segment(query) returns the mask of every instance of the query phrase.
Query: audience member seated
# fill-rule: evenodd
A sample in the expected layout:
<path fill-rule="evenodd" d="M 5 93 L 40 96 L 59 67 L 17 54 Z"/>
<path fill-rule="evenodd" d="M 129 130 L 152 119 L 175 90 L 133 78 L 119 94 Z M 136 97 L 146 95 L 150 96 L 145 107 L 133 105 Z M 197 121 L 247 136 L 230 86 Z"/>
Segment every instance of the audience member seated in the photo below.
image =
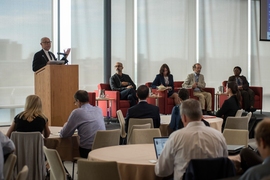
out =
<path fill-rule="evenodd" d="M 0 131 L 0 158 L 1 156 L 0 161 L 0 180 L 4 180 L 3 167 L 4 169 L 4 159 L 6 160 L 9 154 L 13 152 L 15 150 L 15 146 L 13 142 L 6 136 Z"/>
<path fill-rule="evenodd" d="M 228 157 L 227 146 L 225 140 L 222 134 L 218 131 L 213 128 L 208 127 L 201 121 L 202 117 L 202 113 L 201 108 L 199 101 L 193 99 L 189 99 L 182 102 L 180 108 L 182 121 L 185 127 L 171 134 L 165 145 L 165 146 L 155 166 L 155 171 L 156 175 L 162 177 L 166 177 L 174 173 L 174 179 L 182 179 L 183 174 L 184 174 L 190 160 L 193 159 L 214 158 L 219 157 Z"/>
<path fill-rule="evenodd" d="M 129 100 L 130 104 L 130 107 L 134 106 L 137 102 L 136 94 L 135 89 L 136 91 L 136 86 L 132 80 L 129 76 L 129 75 L 122 73 L 123 68 L 123 64 L 119 62 L 117 62 L 115 66 L 116 72 L 110 79 L 110 85 L 112 90 L 115 91 L 119 91 L 120 93 L 120 99 L 123 100 Z"/>
<path fill-rule="evenodd" d="M 253 108 L 254 104 L 254 97 L 255 95 L 253 90 L 249 88 L 249 83 L 244 75 L 240 75 L 242 70 L 241 69 L 239 66 L 237 66 L 233 68 L 234 76 L 230 76 L 228 80 L 229 81 L 235 81 L 241 93 L 243 99 L 243 103 L 244 107 L 243 108 L 244 110 L 249 112 L 252 111 L 252 112 L 257 111 L 255 110 L 257 109 Z"/>
<path fill-rule="evenodd" d="M 226 92 L 225 93 L 230 97 L 226 100 L 225 100 L 221 108 L 216 112 L 216 116 L 218 117 L 222 117 L 223 118 L 222 131 L 223 131 L 227 117 L 230 116 L 235 116 L 236 112 L 240 109 L 241 109 L 240 102 L 241 104 L 241 95 L 239 91 L 236 83 L 234 82 L 236 81 L 228 81 L 226 88 Z"/>
<path fill-rule="evenodd" d="M 193 68 L 194 73 L 189 74 L 186 79 L 182 85 L 183 88 L 192 88 L 193 90 L 193 95 L 199 98 L 200 104 L 201 102 L 201 107 L 204 114 L 207 114 L 212 115 L 212 97 L 211 93 L 203 91 L 206 85 L 206 84 L 204 80 L 204 76 L 201 74 L 200 74 L 202 67 L 199 63 L 195 63 L 197 64 L 194 64 L 192 68 Z M 206 111 L 205 109 L 205 101 L 207 106 Z"/>
<path fill-rule="evenodd" d="M 155 128 L 159 128 L 160 124 L 160 118 L 159 109 L 158 107 L 147 103 L 146 100 L 149 94 L 149 89 L 146 85 L 142 85 L 138 87 L 137 92 L 137 96 L 139 100 L 139 102 L 138 104 L 134 106 L 129 108 L 125 119 L 125 129 L 127 133 L 128 131 L 129 119 L 132 118 L 152 118 L 153 120 L 154 129 Z"/>
<path fill-rule="evenodd" d="M 183 123 L 181 119 L 180 108 L 181 104 L 184 100 L 189 99 L 189 93 L 187 89 L 183 88 L 178 91 L 178 95 L 180 100 L 180 104 L 175 106 L 174 107 L 171 114 L 171 120 L 169 125 L 168 126 L 168 133 L 169 135 L 173 132 L 184 127 Z M 210 124 L 206 121 L 203 118 L 202 120 L 206 126 L 210 126 Z"/>
<path fill-rule="evenodd" d="M 260 162 L 261 159 L 260 159 L 259 155 L 255 153 L 250 150 L 245 151 L 245 153 L 241 152 L 241 164 L 246 165 L 242 168 L 247 168 L 247 164 L 248 165 L 254 164 L 255 166 L 252 167 L 247 170 L 240 178 L 240 180 L 245 180 L 250 179 L 255 180 L 259 180 L 270 175 L 270 118 L 266 118 L 260 122 L 257 126 L 255 130 L 255 138 L 258 146 L 258 150 L 260 154 L 260 155 L 264 160 Z M 249 160 L 248 164 L 245 160 Z M 252 160 L 254 161 L 252 163 L 251 160 Z"/>
<path fill-rule="evenodd" d="M 79 90 L 74 94 L 75 104 L 78 108 L 72 111 L 67 121 L 60 132 L 60 137 L 64 138 L 67 137 L 71 137 L 74 133 L 76 129 L 78 130 L 78 134 L 80 138 L 79 148 L 80 156 L 84 158 L 88 158 L 88 154 L 91 150 L 95 135 L 98 130 L 105 130 L 105 125 L 104 120 L 101 109 L 99 107 L 90 105 L 89 102 L 89 97 L 87 91 L 81 90 Z"/>
<path fill-rule="evenodd" d="M 170 72 L 170 70 L 167 64 L 163 64 L 160 68 L 159 74 L 156 75 L 155 79 L 152 84 L 152 88 L 155 89 L 159 86 L 161 87 L 164 86 L 164 90 L 167 89 L 168 91 L 167 97 L 168 95 L 168 97 L 173 99 L 176 106 L 177 105 L 180 103 L 178 95 L 174 91 L 174 83 L 173 76 Z"/>
<path fill-rule="evenodd" d="M 11 134 L 13 131 L 24 132 L 39 132 L 43 134 L 45 138 L 49 137 L 50 133 L 50 131 L 48 125 L 48 121 L 47 117 L 43 114 L 42 107 L 42 103 L 40 98 L 36 95 L 29 95 L 26 99 L 24 111 L 15 116 L 14 120 L 9 129 L 7 133 L 7 135 L 10 139 Z"/>

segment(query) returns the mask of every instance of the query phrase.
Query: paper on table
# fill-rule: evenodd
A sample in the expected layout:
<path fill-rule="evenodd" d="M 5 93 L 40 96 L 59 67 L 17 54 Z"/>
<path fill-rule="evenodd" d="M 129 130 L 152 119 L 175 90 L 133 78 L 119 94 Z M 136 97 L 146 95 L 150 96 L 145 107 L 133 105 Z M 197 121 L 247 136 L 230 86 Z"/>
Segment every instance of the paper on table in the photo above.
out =
<path fill-rule="evenodd" d="M 207 119 L 208 118 L 216 118 L 216 116 L 207 115 L 203 115 L 203 118 Z"/>

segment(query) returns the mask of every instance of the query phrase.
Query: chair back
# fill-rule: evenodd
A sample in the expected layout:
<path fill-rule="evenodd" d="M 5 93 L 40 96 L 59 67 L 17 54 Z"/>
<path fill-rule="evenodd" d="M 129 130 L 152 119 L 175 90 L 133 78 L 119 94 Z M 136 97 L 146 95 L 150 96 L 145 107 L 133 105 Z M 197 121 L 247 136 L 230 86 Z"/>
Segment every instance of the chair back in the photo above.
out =
<path fill-rule="evenodd" d="M 128 131 L 128 135 L 133 125 L 140 125 L 150 123 L 151 125 L 150 129 L 151 128 L 154 128 L 153 121 L 153 119 L 151 118 L 130 118 L 129 120 Z"/>
<path fill-rule="evenodd" d="M 113 146 L 119 145 L 120 139 L 120 130 L 118 129 L 114 129 L 116 130 L 100 130 L 96 133 L 92 147 L 92 150 L 104 147 Z"/>
<path fill-rule="evenodd" d="M 50 168 L 50 180 L 66 180 L 66 173 L 60 157 L 58 153 L 55 149 L 49 149 L 44 146 L 43 149 L 48 161 Z"/>
<path fill-rule="evenodd" d="M 252 116 L 252 112 L 249 112 L 247 115 L 248 119 L 248 123 L 249 122 Z"/>
<path fill-rule="evenodd" d="M 149 123 L 145 124 L 140 124 L 134 125 L 129 129 L 128 130 L 129 134 L 128 132 L 127 139 L 127 144 L 130 144 L 130 142 L 133 132 L 134 129 L 147 129 L 151 128 L 151 124 Z"/>
<path fill-rule="evenodd" d="M 236 172 L 234 165 L 230 159 L 226 157 L 220 157 L 218 158 L 196 159 L 191 159 L 189 163 L 183 178 L 185 180 L 208 179 L 221 179 L 235 176 Z"/>
<path fill-rule="evenodd" d="M 243 109 L 241 109 L 237 111 L 235 115 L 235 117 L 241 117 L 243 112 Z"/>
<path fill-rule="evenodd" d="M 248 146 L 249 138 L 248 136 L 249 134 L 248 130 L 231 129 L 224 129 L 223 134 L 224 137 L 226 141 L 226 144 L 231 145 L 245 145 L 246 148 Z"/>
<path fill-rule="evenodd" d="M 27 178 L 28 176 L 29 169 L 26 164 L 25 166 L 23 166 L 22 170 L 19 172 L 16 178 L 16 180 L 25 180 L 29 178 Z"/>
<path fill-rule="evenodd" d="M 248 117 L 246 116 L 242 116 L 244 117 L 227 117 L 224 129 L 239 129 L 248 130 Z"/>
<path fill-rule="evenodd" d="M 96 106 L 96 93 L 94 92 L 88 92 L 89 102 L 90 105 L 95 106 Z"/>
<path fill-rule="evenodd" d="M 43 138 L 40 132 L 13 132 L 11 135 L 11 139 L 14 143 L 16 148 L 15 153 L 17 157 L 17 172 L 25 166 L 26 164 L 29 169 L 28 178 L 26 179 L 31 180 L 44 180 L 46 175 L 46 171 L 44 153 L 43 149 L 44 143 L 44 142 Z"/>
<path fill-rule="evenodd" d="M 114 180 L 121 180 L 118 168 L 117 162 L 113 161 L 99 162 L 101 161 L 91 161 L 83 159 L 79 159 L 77 163 L 78 163 L 78 180 L 103 180 L 107 179 Z"/>
<path fill-rule="evenodd" d="M 120 130 L 121 136 L 122 138 L 126 138 L 125 125 L 125 120 L 123 114 L 121 110 L 117 110 L 117 116 L 119 121 L 120 127 L 121 132 Z"/>
<path fill-rule="evenodd" d="M 3 168 L 4 178 L 6 180 L 12 180 L 13 178 L 14 169 L 17 157 L 16 155 L 12 153 L 12 154 L 9 155 L 5 163 L 4 164 L 4 170 Z"/>
<path fill-rule="evenodd" d="M 98 84 L 98 89 L 101 90 L 99 89 L 111 90 L 110 84 L 103 83 L 99 83 L 101 84 Z"/>
<path fill-rule="evenodd" d="M 133 129 L 132 134 L 132 136 L 130 138 L 130 144 L 153 144 L 153 138 L 156 137 L 161 137 L 161 133 L 159 128 L 153 128 L 149 129 Z"/>

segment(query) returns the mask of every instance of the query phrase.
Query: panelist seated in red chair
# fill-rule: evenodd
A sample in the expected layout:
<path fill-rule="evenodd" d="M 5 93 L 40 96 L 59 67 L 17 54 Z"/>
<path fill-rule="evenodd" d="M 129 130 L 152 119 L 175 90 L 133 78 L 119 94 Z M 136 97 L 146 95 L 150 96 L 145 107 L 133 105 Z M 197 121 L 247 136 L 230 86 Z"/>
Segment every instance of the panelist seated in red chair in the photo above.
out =
<path fill-rule="evenodd" d="M 206 93 L 203 89 L 205 88 L 206 84 L 204 80 L 204 76 L 200 73 L 202 68 L 202 67 L 199 63 L 195 63 L 192 68 L 194 72 L 188 75 L 186 79 L 182 85 L 183 88 L 192 88 L 193 90 L 193 95 L 199 98 L 199 102 L 200 101 L 203 113 L 206 114 L 212 115 L 212 97 L 211 93 L 207 92 Z M 206 112 L 205 109 L 205 101 L 207 106 Z"/>
<path fill-rule="evenodd" d="M 138 87 L 137 92 L 137 97 L 139 98 L 139 102 L 138 104 L 134 106 L 129 108 L 125 119 L 125 128 L 126 132 L 128 132 L 129 120 L 131 118 L 152 118 L 153 120 L 154 129 L 155 128 L 159 128 L 160 126 L 160 116 L 159 109 L 158 107 L 151 104 L 148 104 L 146 100 L 149 94 L 149 89 L 146 85 L 142 85 Z"/>
<path fill-rule="evenodd" d="M 116 72 L 110 79 L 110 86 L 112 90 L 121 92 L 120 93 L 120 99 L 123 100 L 129 100 L 130 104 L 130 106 L 134 106 L 137 102 L 136 91 L 136 86 L 132 80 L 129 76 L 129 75 L 122 73 L 123 68 L 123 64 L 119 62 L 118 61 L 115 65 Z"/>
<path fill-rule="evenodd" d="M 163 88 L 168 90 L 168 94 L 167 95 L 168 97 L 173 99 L 176 106 L 177 105 L 181 102 L 180 101 L 177 93 L 174 92 L 174 83 L 173 76 L 170 72 L 170 70 L 167 64 L 164 64 L 160 67 L 159 74 L 156 75 L 155 79 L 152 84 L 152 88 L 155 89 L 159 86 L 161 87 L 162 85 L 165 87 Z"/>
<path fill-rule="evenodd" d="M 239 66 L 237 66 L 233 68 L 234 75 L 229 77 L 228 81 L 235 81 L 238 86 L 238 88 L 240 91 L 242 96 L 243 102 L 243 108 L 245 111 L 252 112 L 256 111 L 257 110 L 253 107 L 254 105 L 254 97 L 255 95 L 253 90 L 249 88 L 249 83 L 244 75 L 240 75 L 242 70 Z"/>

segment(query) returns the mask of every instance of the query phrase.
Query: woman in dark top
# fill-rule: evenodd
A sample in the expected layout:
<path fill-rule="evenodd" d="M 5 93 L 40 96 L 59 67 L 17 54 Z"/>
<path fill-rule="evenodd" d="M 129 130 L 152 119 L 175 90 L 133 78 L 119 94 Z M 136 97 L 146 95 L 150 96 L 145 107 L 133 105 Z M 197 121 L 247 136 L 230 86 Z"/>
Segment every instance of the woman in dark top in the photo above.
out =
<path fill-rule="evenodd" d="M 217 111 L 216 115 L 217 117 L 221 117 L 223 118 L 222 131 L 223 131 L 226 120 L 228 116 L 232 116 L 234 117 L 237 111 L 241 108 L 241 103 L 240 105 L 241 99 L 241 95 L 238 89 L 237 85 L 235 81 L 228 81 L 226 88 L 226 94 L 230 97 L 226 100 L 225 100 L 221 108 Z"/>
<path fill-rule="evenodd" d="M 39 132 L 43 134 L 45 138 L 49 137 L 50 133 L 50 131 L 48 125 L 48 121 L 45 115 L 43 114 L 42 109 L 42 105 L 41 100 L 38 96 L 34 95 L 29 95 L 26 99 L 25 107 L 24 111 L 15 116 L 14 121 L 10 127 L 7 133 L 7 136 L 10 137 L 12 132 L 14 131 L 23 132 Z"/>
<path fill-rule="evenodd" d="M 156 77 L 152 84 L 152 88 L 154 89 L 158 88 L 156 87 L 161 85 L 165 86 L 168 90 L 168 97 L 174 99 L 175 106 L 176 105 L 181 104 L 177 93 L 175 92 L 174 91 L 174 85 L 173 76 L 174 75 L 170 74 L 170 70 L 167 64 L 163 64 L 160 69 L 160 74 L 156 75 Z"/>

